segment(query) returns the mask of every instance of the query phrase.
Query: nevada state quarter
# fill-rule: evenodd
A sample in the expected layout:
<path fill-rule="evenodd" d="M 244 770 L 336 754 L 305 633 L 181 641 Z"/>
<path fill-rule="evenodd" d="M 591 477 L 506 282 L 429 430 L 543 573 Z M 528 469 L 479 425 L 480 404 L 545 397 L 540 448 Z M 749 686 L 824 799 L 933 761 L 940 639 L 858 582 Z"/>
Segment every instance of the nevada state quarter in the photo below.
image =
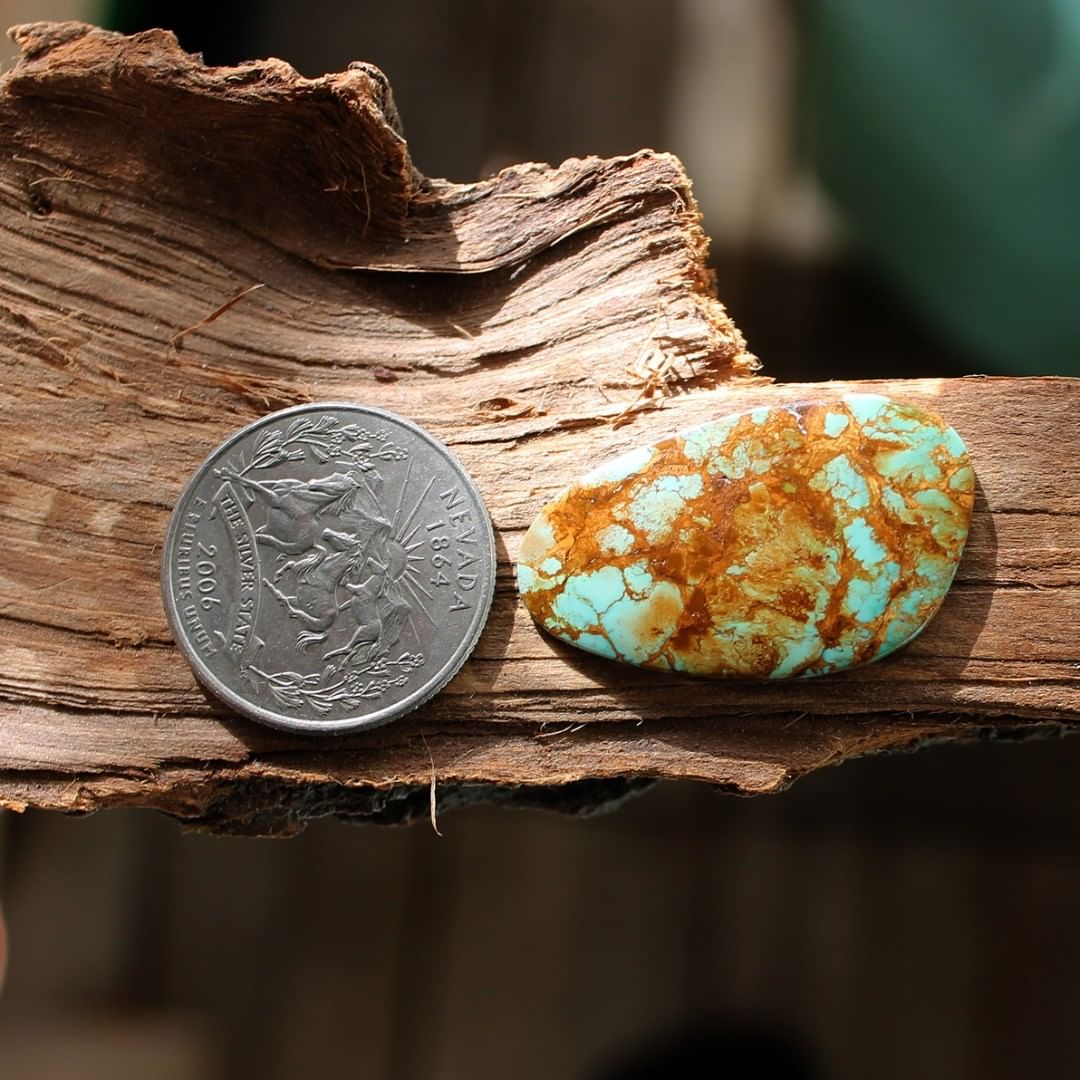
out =
<path fill-rule="evenodd" d="M 271 413 L 230 437 L 203 464 L 183 492 L 170 520 L 164 547 L 162 575 L 165 610 L 178 643 L 202 684 L 239 712 L 271 726 L 310 733 L 348 733 L 385 724 L 416 708 L 446 685 L 473 649 L 490 609 L 495 575 L 494 537 L 482 500 L 465 470 L 444 446 L 412 422 L 371 407 L 323 402 Z"/>

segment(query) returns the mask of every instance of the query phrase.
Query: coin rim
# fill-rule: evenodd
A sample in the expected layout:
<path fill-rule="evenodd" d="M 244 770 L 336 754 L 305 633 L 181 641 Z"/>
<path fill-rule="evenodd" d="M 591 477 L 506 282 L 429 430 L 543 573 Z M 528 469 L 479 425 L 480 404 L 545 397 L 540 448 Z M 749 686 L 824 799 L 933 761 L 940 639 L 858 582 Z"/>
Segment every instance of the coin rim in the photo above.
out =
<path fill-rule="evenodd" d="M 497 565 L 494 532 L 485 502 L 473 479 L 455 454 L 443 443 L 417 424 L 395 413 L 372 406 L 336 401 L 326 401 L 293 406 L 264 415 L 236 431 L 213 449 L 192 474 L 175 503 L 165 530 L 160 571 L 163 608 L 175 640 L 199 682 L 226 704 L 247 717 L 276 729 L 312 735 L 325 734 L 345 735 L 383 726 L 415 710 L 439 693 L 457 673 L 472 652 L 486 624 L 494 594 Z M 307 412 L 319 412 L 336 409 L 350 410 L 398 423 L 450 460 L 480 509 L 482 520 L 481 524 L 491 557 L 486 571 L 488 579 L 468 632 L 435 678 L 404 699 L 377 712 L 360 717 L 347 717 L 337 720 L 308 720 L 277 713 L 248 701 L 225 684 L 206 664 L 186 636 L 173 592 L 170 570 L 171 558 L 179 531 L 179 514 L 213 463 L 250 432 L 280 418 Z"/>

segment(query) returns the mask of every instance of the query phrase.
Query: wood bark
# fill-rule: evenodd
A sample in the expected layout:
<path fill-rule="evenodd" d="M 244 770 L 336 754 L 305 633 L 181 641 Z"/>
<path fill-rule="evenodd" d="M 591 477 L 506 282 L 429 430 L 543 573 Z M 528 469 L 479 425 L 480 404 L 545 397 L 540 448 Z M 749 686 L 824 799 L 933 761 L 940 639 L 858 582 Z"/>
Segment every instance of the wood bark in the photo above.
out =
<path fill-rule="evenodd" d="M 0 79 L 0 542 L 0 803 L 78 811 L 125 804 L 158 808 L 196 825 L 236 831 L 288 833 L 316 815 L 395 820 L 476 797 L 583 809 L 653 778 L 691 777 L 741 793 L 775 792 L 803 773 L 854 755 L 976 735 L 1060 731 L 1080 722 L 1080 504 L 1071 459 L 1080 381 L 1042 378 L 771 386 L 714 294 L 689 182 L 676 158 L 658 153 L 513 167 L 474 185 L 425 179 L 412 167 L 384 76 L 368 65 L 309 80 L 277 60 L 209 70 L 161 31 L 125 38 L 77 24 L 35 24 L 12 31 L 23 58 Z M 617 666 L 562 646 L 538 632 L 516 599 L 511 566 L 520 537 L 541 504 L 598 459 L 738 408 L 854 389 L 886 392 L 939 410 L 967 440 L 980 483 L 971 539 L 952 592 L 929 630 L 896 657 L 841 676 L 768 685 L 695 681 Z M 412 716 L 363 737 L 320 741 L 273 732 L 231 715 L 202 696 L 167 630 L 158 589 L 159 550 L 169 512 L 184 481 L 223 436 L 270 409 L 317 399 L 358 400 L 410 416 L 448 444 L 472 473 L 492 513 L 500 562 L 495 604 L 476 652 L 445 692 Z"/>

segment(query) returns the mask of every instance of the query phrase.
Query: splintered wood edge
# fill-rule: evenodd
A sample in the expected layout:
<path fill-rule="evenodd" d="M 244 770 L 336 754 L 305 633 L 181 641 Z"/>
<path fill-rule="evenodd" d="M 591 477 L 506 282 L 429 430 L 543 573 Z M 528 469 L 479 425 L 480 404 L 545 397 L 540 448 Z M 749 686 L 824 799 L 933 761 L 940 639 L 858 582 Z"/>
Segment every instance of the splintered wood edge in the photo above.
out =
<path fill-rule="evenodd" d="M 429 755 L 424 768 L 404 753 L 400 771 L 375 782 L 356 779 L 358 754 L 321 751 L 268 755 L 241 765 L 220 761 L 178 762 L 149 774 L 85 773 L 75 776 L 47 770 L 0 770 L 0 807 L 19 812 L 31 807 L 81 814 L 110 806 L 158 809 L 199 830 L 256 835 L 290 835 L 302 830 L 308 821 L 328 814 L 351 820 L 398 824 L 479 801 L 587 813 L 614 804 L 657 779 L 694 780 L 741 795 L 774 794 L 808 772 L 864 754 L 914 750 L 936 742 L 998 738 L 1005 734 L 1020 739 L 1060 736 L 1065 727 L 1047 722 L 1007 727 L 968 720 L 876 716 L 829 721 L 815 736 L 815 748 L 796 761 L 769 760 L 738 752 L 716 753 L 709 749 L 709 732 L 699 725 L 652 725 L 630 747 L 622 737 L 571 727 L 548 732 L 512 730 L 495 740 L 486 731 L 455 734 L 420 731 Z M 814 717 L 798 715 L 770 718 L 781 730 L 818 724 Z"/>

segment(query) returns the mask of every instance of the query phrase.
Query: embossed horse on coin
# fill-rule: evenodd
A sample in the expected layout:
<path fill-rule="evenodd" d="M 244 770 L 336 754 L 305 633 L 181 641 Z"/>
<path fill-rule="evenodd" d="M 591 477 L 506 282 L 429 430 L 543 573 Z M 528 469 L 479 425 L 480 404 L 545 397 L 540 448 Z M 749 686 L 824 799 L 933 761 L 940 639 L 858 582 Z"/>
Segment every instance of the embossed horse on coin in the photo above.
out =
<path fill-rule="evenodd" d="M 257 542 L 273 546 L 283 555 L 298 555 L 309 551 L 316 543 L 319 531 L 318 515 L 328 507 L 362 490 L 362 486 L 382 485 L 381 477 L 374 471 L 371 483 L 366 483 L 363 472 L 373 467 L 367 464 L 366 469 L 358 466 L 345 473 L 337 472 L 325 477 L 310 479 L 282 478 L 270 480 L 256 480 L 229 466 L 215 470 L 215 474 L 241 486 L 251 500 L 261 497 L 266 503 L 266 522 L 255 531 Z"/>
<path fill-rule="evenodd" d="M 358 626 L 347 644 L 324 654 L 323 660 L 349 655 L 365 644 L 370 653 L 386 652 L 400 640 L 400 632 L 411 610 L 399 591 L 390 597 L 385 576 L 393 566 L 399 576 L 406 566 L 404 548 L 391 537 L 391 522 L 384 516 L 379 499 L 383 486 L 382 476 L 368 462 L 347 471 L 307 480 L 284 478 L 262 482 L 225 467 L 217 474 L 243 486 L 252 500 L 266 500 L 266 523 L 254 532 L 257 541 L 279 549 L 279 563 L 271 579 L 263 577 L 263 583 L 292 616 L 308 627 L 298 634 L 296 644 L 301 650 L 324 640 L 344 610 L 368 605 L 368 612 L 358 614 Z M 295 574 L 295 591 L 289 595 L 275 584 L 286 574 Z M 330 516 L 340 528 L 319 525 Z M 364 576 L 370 567 L 375 570 L 356 582 L 347 578 Z M 351 594 L 342 599 L 339 588 Z"/>
<path fill-rule="evenodd" d="M 337 592 L 347 575 L 361 570 L 368 560 L 367 545 L 354 535 L 325 528 L 322 532 L 322 544 L 316 545 L 314 556 L 307 559 L 302 567 L 296 571 L 296 592 L 288 596 L 274 583 L 285 570 L 294 568 L 301 560 L 288 564 L 278 570 L 273 581 L 263 577 L 263 583 L 286 608 L 290 615 L 309 627 L 297 635 L 297 648 L 305 648 L 315 642 L 322 642 L 342 611 L 353 602 L 354 597 L 340 600 Z"/>

